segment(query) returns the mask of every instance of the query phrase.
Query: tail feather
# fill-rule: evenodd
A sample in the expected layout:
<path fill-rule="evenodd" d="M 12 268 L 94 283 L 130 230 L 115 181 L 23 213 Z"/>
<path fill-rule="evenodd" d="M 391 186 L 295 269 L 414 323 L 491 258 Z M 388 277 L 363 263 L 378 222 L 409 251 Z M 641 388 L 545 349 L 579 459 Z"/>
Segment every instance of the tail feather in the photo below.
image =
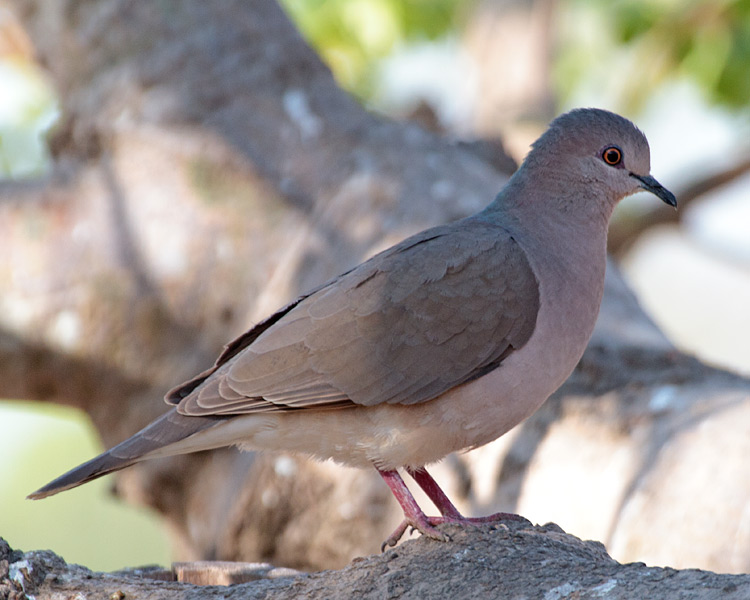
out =
<path fill-rule="evenodd" d="M 138 459 L 125 460 L 115 457 L 108 451 L 100 455 L 60 476 L 36 491 L 28 495 L 26 499 L 41 499 L 78 486 L 110 473 L 127 467 L 135 463 Z"/>
<path fill-rule="evenodd" d="M 62 475 L 28 496 L 28 499 L 41 499 L 78 486 L 156 455 L 163 456 L 182 453 L 178 443 L 195 434 L 211 427 L 224 420 L 226 417 L 187 417 L 179 414 L 173 409 L 140 431 L 113 448 Z M 174 452 L 168 451 L 171 445 L 175 445 Z"/>

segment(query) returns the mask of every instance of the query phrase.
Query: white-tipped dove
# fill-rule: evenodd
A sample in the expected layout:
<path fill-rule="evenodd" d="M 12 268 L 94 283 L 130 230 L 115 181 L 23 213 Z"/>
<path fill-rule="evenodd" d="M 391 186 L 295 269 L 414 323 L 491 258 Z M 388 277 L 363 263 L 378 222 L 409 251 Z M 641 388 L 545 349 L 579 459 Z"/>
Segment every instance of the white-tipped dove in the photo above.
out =
<path fill-rule="evenodd" d="M 418 233 L 291 302 L 229 344 L 211 369 L 170 391 L 165 400 L 174 408 L 126 441 L 46 485 L 29 497 L 41 499 L 143 460 L 237 444 L 246 449 L 291 451 L 379 472 L 404 510 L 405 520 L 384 543 L 394 545 L 409 525 L 432 538 L 447 539 L 435 526 L 445 522 L 473 523 L 502 517 L 463 518 L 424 468 L 452 452 L 475 448 L 499 437 L 531 415 L 566 380 L 579 360 L 592 333 L 603 292 L 608 221 L 618 200 L 645 188 L 673 207 L 676 198 L 650 175 L 650 150 L 645 136 L 627 119 L 599 109 L 576 109 L 557 118 L 533 146 L 525 161 L 489 206 L 471 217 Z M 443 516 L 427 518 L 397 473 L 403 467 L 433 500 Z"/>

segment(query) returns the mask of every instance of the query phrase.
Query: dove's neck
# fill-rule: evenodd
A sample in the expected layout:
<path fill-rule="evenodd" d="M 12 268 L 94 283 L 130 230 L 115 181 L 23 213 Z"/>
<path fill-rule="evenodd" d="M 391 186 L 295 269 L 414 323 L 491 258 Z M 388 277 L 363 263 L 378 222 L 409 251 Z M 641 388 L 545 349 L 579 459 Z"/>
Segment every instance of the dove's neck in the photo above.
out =
<path fill-rule="evenodd" d="M 593 330 L 602 297 L 606 264 L 606 249 L 607 227 L 611 209 L 591 208 L 592 204 L 610 204 L 607 200 L 591 196 L 591 188 L 572 195 L 568 187 L 554 181 L 543 187 L 537 185 L 532 189 L 528 178 L 519 171 L 493 202 L 478 217 L 498 224 L 508 231 L 525 252 L 540 284 L 542 311 L 556 321 L 548 324 L 552 337 L 571 348 L 580 356 Z"/>
<path fill-rule="evenodd" d="M 563 271 L 582 285 L 601 287 L 606 260 L 606 246 L 608 225 L 615 203 L 595 182 L 588 184 L 548 172 L 541 178 L 538 165 L 531 169 L 523 165 L 488 207 L 477 216 L 500 224 L 514 236 L 520 245 L 529 251 L 531 256 L 543 256 L 558 272 Z"/>
<path fill-rule="evenodd" d="M 518 218 L 532 222 L 546 220 L 561 229 L 572 228 L 582 232 L 586 230 L 606 235 L 609 222 L 618 199 L 613 192 L 604 188 L 601 182 L 575 174 L 575 169 L 552 163 L 543 166 L 534 161 L 531 165 L 524 163 L 513 176 L 486 210 L 491 213 L 499 210 L 507 219 Z"/>

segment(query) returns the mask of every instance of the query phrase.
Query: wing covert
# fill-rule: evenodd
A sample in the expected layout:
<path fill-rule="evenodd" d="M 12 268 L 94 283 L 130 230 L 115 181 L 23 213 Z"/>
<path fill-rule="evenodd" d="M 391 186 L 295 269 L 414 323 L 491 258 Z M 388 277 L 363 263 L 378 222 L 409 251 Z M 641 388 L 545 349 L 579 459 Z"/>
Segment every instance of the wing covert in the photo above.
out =
<path fill-rule="evenodd" d="M 435 228 L 408 239 L 297 300 L 231 344 L 213 369 L 170 393 L 167 400 L 178 404 L 179 413 L 196 416 L 241 414 L 263 411 L 336 408 L 355 405 L 373 406 L 382 402 L 408 404 L 424 402 L 497 367 L 510 352 L 521 347 L 533 333 L 539 306 L 538 283 L 522 249 L 505 230 L 472 217 L 455 224 Z"/>

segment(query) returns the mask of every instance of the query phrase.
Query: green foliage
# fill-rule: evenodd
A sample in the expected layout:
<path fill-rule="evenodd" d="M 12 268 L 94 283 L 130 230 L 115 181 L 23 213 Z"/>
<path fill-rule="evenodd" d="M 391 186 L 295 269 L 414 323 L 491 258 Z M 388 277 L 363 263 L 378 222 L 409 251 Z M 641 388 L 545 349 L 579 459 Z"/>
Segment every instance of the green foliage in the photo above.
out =
<path fill-rule="evenodd" d="M 558 43 L 554 67 L 555 85 L 564 99 L 589 85 L 619 99 L 627 110 L 637 110 L 659 85 L 671 79 L 689 79 L 702 89 L 709 101 L 735 109 L 747 109 L 750 105 L 750 0 L 616 0 L 609 2 L 590 0 L 562 0 L 557 8 L 558 18 L 551 23 Z M 414 41 L 435 40 L 455 32 L 475 6 L 477 1 L 445 0 L 281 0 L 304 34 L 331 67 L 342 85 L 362 99 L 370 98 L 374 92 L 377 63 L 395 50 Z"/>
<path fill-rule="evenodd" d="M 362 99 L 372 95 L 374 69 L 377 61 L 392 53 L 394 49 L 415 40 L 435 40 L 445 35 L 456 27 L 462 13 L 472 2 L 457 0 L 281 0 L 282 4 L 306 37 L 331 67 L 340 83 Z"/>
<path fill-rule="evenodd" d="M 563 95 L 570 95 L 585 78 L 593 75 L 602 87 L 617 88 L 629 109 L 638 108 L 658 85 L 669 79 L 683 78 L 693 81 L 705 93 L 708 100 L 735 109 L 750 109 L 750 0 L 621 0 L 605 3 L 588 0 L 567 0 L 559 7 L 564 16 L 559 45 L 560 51 L 556 67 L 556 80 Z"/>

